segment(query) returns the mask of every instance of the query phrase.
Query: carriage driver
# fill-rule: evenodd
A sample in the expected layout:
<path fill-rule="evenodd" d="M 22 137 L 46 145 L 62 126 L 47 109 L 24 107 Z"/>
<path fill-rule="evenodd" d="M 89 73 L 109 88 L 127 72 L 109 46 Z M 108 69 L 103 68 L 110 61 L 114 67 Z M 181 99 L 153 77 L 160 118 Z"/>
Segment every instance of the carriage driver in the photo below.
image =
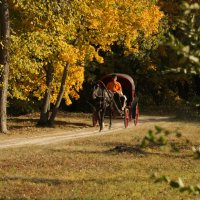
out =
<path fill-rule="evenodd" d="M 112 81 L 109 82 L 106 87 L 115 94 L 117 94 L 121 101 L 122 105 L 123 105 L 121 109 L 124 110 L 126 106 L 126 101 L 127 99 L 125 95 L 123 95 L 122 88 L 121 84 L 117 81 L 117 76 L 118 75 L 114 74 L 112 76 Z"/>

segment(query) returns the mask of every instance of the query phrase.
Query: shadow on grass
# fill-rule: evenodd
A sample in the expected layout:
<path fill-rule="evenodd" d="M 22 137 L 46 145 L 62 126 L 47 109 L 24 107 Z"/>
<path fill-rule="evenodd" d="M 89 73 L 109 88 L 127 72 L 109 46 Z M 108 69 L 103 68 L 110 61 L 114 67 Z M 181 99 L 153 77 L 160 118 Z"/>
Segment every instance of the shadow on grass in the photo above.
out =
<path fill-rule="evenodd" d="M 154 123 L 163 122 L 180 122 L 195 123 L 199 124 L 199 122 L 200 118 L 194 118 L 184 117 L 170 116 L 172 117 L 164 116 L 152 116 L 148 117 L 148 119 L 143 118 L 139 118 L 139 123 L 146 123 L 150 122 Z"/>
<path fill-rule="evenodd" d="M 193 158 L 193 154 L 187 154 L 175 152 L 167 152 L 167 153 L 161 150 L 158 146 L 153 148 L 157 150 L 153 152 L 146 151 L 145 148 L 140 148 L 140 146 L 138 145 L 132 146 L 124 144 L 115 147 L 107 151 L 106 153 L 118 154 L 127 153 L 136 155 L 145 156 L 157 156 L 170 158 L 185 159 L 189 157 Z"/>
<path fill-rule="evenodd" d="M 32 178 L 20 176 L 6 176 L 4 177 L 0 177 L 0 182 L 15 181 L 21 181 L 26 183 L 27 182 L 38 184 L 46 184 L 50 186 L 54 186 L 65 185 L 71 185 L 75 183 L 77 184 L 81 184 L 81 185 L 87 182 L 94 182 L 100 184 L 104 184 L 109 182 L 115 182 L 116 184 L 116 181 L 121 182 L 122 182 L 122 180 L 117 178 L 118 177 L 112 178 L 114 177 L 108 178 L 94 178 L 80 178 L 76 180 L 57 179 L 46 178 L 42 178 L 32 177 Z"/>
<path fill-rule="evenodd" d="M 107 150 L 80 150 L 60 149 L 51 149 L 52 152 L 64 153 L 83 154 L 100 154 L 98 155 L 104 154 L 114 156 L 124 154 L 122 153 L 133 155 L 137 157 L 157 156 L 165 158 L 184 159 L 193 158 L 193 155 L 191 151 L 191 154 L 182 152 L 168 151 L 167 152 L 159 148 L 161 147 L 157 146 L 148 146 L 148 148 L 141 148 L 140 145 L 120 144 L 117 145 L 113 145 L 114 147 Z M 190 149 L 189 147 L 184 145 L 182 147 L 180 144 L 177 146 L 179 150 L 186 150 Z M 150 151 L 149 152 L 149 147 L 152 150 Z M 111 146 L 111 144 L 108 145 Z"/>
<path fill-rule="evenodd" d="M 88 154 L 95 154 L 100 155 L 102 154 L 111 155 L 113 156 L 123 154 L 123 153 L 130 154 L 141 157 L 157 155 L 163 156 L 161 155 L 168 156 L 168 154 L 161 153 L 157 152 L 152 153 L 144 150 L 142 149 L 138 146 L 120 145 L 118 145 L 111 149 L 105 151 L 99 150 L 75 150 L 57 149 L 51 149 L 52 152 L 63 153 L 83 154 L 85 155 Z M 170 154 L 169 155 L 170 157 Z"/>
<path fill-rule="evenodd" d="M 147 123 L 151 122 L 152 123 L 167 122 L 175 122 L 176 120 L 176 118 L 161 118 L 163 117 L 159 118 L 149 117 L 151 118 L 145 119 L 139 119 L 139 123 Z"/>
<path fill-rule="evenodd" d="M 44 128 L 55 128 L 59 126 L 63 126 L 64 128 L 64 126 L 78 128 L 92 127 L 93 126 L 87 123 L 77 122 L 76 122 L 58 121 L 60 120 L 55 121 L 55 125 L 53 126 L 37 126 L 38 119 L 30 119 L 24 118 L 18 119 L 14 118 L 10 118 L 9 121 L 11 121 L 11 124 L 9 125 L 9 129 L 21 129 L 25 127 L 36 127 L 41 129 Z M 17 124 L 14 124 L 15 123 Z"/>
<path fill-rule="evenodd" d="M 54 179 L 42 178 L 33 178 L 35 177 L 31 178 L 18 176 L 9 177 L 11 176 L 7 176 L 5 177 L 0 177 L 0 181 L 2 182 L 7 181 L 21 181 L 34 183 L 38 184 L 39 183 L 51 185 L 55 185 L 56 187 L 56 185 L 65 184 L 71 184 L 75 181 L 67 180 Z"/>
<path fill-rule="evenodd" d="M 123 144 L 124 145 L 118 145 L 111 149 L 105 152 L 108 153 L 113 153 L 117 154 L 124 153 L 138 154 L 147 155 L 147 152 L 143 151 L 144 150 L 140 148 L 139 145 L 131 146 Z"/>
<path fill-rule="evenodd" d="M 9 118 L 9 121 L 19 123 L 29 122 L 32 123 L 37 123 L 38 119 L 28 118 L 19 118 L 21 119 L 17 118 Z"/>
<path fill-rule="evenodd" d="M 92 154 L 100 154 L 105 153 L 103 151 L 99 150 L 100 151 L 96 150 L 77 150 L 63 149 L 51 149 L 51 152 L 60 153 L 65 153 L 80 154 L 89 154 L 87 155 Z"/>

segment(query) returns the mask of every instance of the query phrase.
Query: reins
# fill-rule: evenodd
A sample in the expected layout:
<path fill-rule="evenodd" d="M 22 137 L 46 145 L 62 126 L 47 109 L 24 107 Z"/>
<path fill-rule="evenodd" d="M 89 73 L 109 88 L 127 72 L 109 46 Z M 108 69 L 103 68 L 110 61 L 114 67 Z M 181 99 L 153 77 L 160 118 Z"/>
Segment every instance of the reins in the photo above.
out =
<path fill-rule="evenodd" d="M 111 101 L 113 101 L 114 105 L 118 112 L 118 113 L 123 114 L 123 113 L 118 107 L 113 97 L 114 97 L 114 94 L 113 96 L 109 90 L 108 90 L 103 81 L 99 80 L 97 81 L 103 86 L 107 93 Z"/>
<path fill-rule="evenodd" d="M 100 80 L 97 81 L 102 84 L 102 85 L 106 91 L 111 100 L 113 99 L 113 97 L 110 92 L 105 85 L 104 82 L 103 82 Z"/>

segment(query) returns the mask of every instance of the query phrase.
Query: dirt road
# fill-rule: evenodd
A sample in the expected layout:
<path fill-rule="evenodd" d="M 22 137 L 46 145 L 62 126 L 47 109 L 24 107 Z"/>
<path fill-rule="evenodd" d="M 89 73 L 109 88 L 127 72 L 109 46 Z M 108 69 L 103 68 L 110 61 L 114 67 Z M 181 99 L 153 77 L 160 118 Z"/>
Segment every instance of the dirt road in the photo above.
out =
<path fill-rule="evenodd" d="M 78 129 L 80 130 L 75 129 L 74 131 L 61 131 L 50 134 L 42 135 L 38 136 L 14 138 L 1 141 L 0 142 L 0 149 L 11 148 L 19 147 L 23 146 L 32 145 L 46 145 L 54 143 L 57 143 L 69 140 L 73 140 L 83 138 L 113 133 L 116 133 L 124 129 L 123 121 L 122 120 L 114 121 L 113 124 L 112 128 L 110 129 L 106 126 L 102 132 L 99 132 L 99 131 L 98 127 L 92 128 L 88 128 Z M 140 123 L 137 125 L 139 126 L 143 125 L 145 123 L 151 123 L 155 121 L 156 120 L 166 120 L 167 117 L 157 117 L 143 116 L 141 117 L 140 118 Z M 134 126 L 134 122 L 130 123 L 130 124 L 128 128 L 133 128 Z"/>

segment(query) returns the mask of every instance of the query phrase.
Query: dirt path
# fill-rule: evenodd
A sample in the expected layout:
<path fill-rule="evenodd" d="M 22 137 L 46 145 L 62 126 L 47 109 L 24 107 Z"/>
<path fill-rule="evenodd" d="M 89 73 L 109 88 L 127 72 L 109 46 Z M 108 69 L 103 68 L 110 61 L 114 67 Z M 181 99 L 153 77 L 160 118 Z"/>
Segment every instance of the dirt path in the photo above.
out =
<path fill-rule="evenodd" d="M 0 142 L 0 149 L 8 148 L 12 148 L 30 145 L 46 145 L 54 143 L 57 143 L 69 140 L 73 140 L 83 138 L 101 135 L 113 133 L 116 133 L 124 129 L 123 121 L 119 120 L 121 121 L 117 121 L 113 122 L 113 124 L 112 129 L 108 129 L 107 125 L 101 133 L 98 128 L 86 128 L 79 130 L 75 129 L 74 131 L 61 131 L 51 134 L 36 136 L 28 137 L 24 137 L 9 139 L 1 141 Z M 143 116 L 140 120 L 139 126 L 145 123 L 151 123 L 155 121 L 156 120 L 163 120 L 167 118 L 165 117 L 156 117 Z M 129 124 L 129 129 L 134 127 L 134 123 Z"/>

